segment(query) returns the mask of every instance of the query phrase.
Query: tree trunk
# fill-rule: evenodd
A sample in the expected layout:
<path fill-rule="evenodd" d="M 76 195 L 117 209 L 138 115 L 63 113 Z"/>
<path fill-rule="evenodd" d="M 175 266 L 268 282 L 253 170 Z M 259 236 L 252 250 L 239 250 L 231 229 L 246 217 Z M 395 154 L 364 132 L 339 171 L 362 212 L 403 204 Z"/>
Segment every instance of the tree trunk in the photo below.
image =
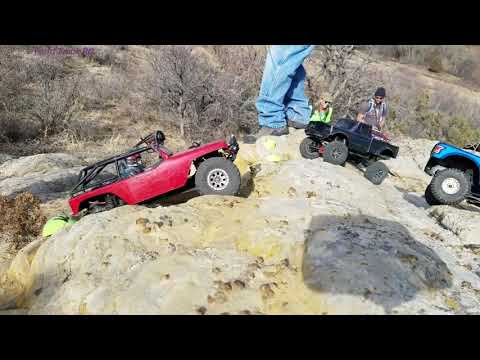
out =
<path fill-rule="evenodd" d="M 180 123 L 180 133 L 182 137 L 183 139 L 185 135 L 185 122 L 183 117 L 182 116 Z"/>
<path fill-rule="evenodd" d="M 181 96 L 178 108 L 180 115 L 180 133 L 182 137 L 182 139 L 185 135 L 185 125 L 184 110 L 184 106 L 183 99 Z"/>

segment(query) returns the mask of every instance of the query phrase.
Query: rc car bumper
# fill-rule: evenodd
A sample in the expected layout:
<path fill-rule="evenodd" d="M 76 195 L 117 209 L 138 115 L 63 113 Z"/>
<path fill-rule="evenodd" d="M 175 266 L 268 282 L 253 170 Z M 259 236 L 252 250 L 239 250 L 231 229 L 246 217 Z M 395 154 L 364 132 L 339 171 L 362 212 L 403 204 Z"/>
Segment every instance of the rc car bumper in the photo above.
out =
<path fill-rule="evenodd" d="M 323 123 L 321 122 L 310 122 L 305 129 L 305 134 L 310 137 L 314 137 L 318 139 L 318 140 L 322 140 L 330 135 L 331 130 L 331 126 Z"/>
<path fill-rule="evenodd" d="M 437 171 L 443 168 L 440 164 L 440 160 L 434 157 L 431 157 L 426 165 L 424 169 L 425 173 L 429 175 L 430 176 L 434 176 Z"/>

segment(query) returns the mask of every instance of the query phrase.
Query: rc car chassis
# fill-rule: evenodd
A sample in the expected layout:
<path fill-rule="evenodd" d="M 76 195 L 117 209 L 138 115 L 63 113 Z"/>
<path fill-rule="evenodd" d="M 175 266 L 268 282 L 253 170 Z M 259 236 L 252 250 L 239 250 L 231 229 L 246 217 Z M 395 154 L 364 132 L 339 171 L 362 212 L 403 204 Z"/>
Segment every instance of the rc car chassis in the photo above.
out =
<path fill-rule="evenodd" d="M 447 143 L 439 142 L 433 148 L 429 160 L 426 165 L 424 170 L 428 175 L 433 176 L 431 182 L 425 191 L 425 199 L 431 205 L 452 205 L 457 204 L 465 200 L 476 205 L 480 205 L 480 181 L 479 177 L 480 171 L 480 143 L 465 146 L 463 149 Z"/>
<path fill-rule="evenodd" d="M 197 191 L 202 195 L 212 194 L 227 195 L 235 195 L 239 192 L 241 177 L 238 169 L 233 163 L 240 148 L 234 135 L 227 141 L 217 141 L 202 145 L 195 143 L 187 150 L 175 154 L 164 146 L 165 136 L 162 131 L 157 131 L 139 141 L 135 146 L 126 152 L 95 163 L 81 170 L 78 182 L 71 191 L 71 198 L 69 202 L 73 215 L 83 212 L 88 213 L 94 213 L 111 209 L 118 206 L 127 204 L 131 205 L 143 203 L 167 193 L 186 187 L 188 183 L 193 183 Z M 127 176 L 122 173 L 122 166 L 129 157 L 146 152 L 158 154 L 158 162 L 134 176 Z"/>
<path fill-rule="evenodd" d="M 347 161 L 352 162 L 364 171 L 365 177 L 373 183 L 377 185 L 382 183 L 389 173 L 388 167 L 379 160 L 384 160 L 397 157 L 399 148 L 389 143 L 389 139 L 383 134 L 373 130 L 371 125 L 363 123 L 347 118 L 342 118 L 335 121 L 331 126 L 321 122 L 311 122 L 305 130 L 307 136 L 300 145 L 300 151 L 303 157 L 309 159 L 314 159 L 323 155 L 324 161 L 334 164 L 344 166 Z"/>

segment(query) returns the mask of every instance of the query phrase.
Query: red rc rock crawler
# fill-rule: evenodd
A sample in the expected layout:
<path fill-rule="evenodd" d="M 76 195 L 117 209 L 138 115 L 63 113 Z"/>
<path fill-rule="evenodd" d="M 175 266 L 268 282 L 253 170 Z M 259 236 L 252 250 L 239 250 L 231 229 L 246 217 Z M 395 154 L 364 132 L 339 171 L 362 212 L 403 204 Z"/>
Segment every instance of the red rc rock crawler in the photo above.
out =
<path fill-rule="evenodd" d="M 157 131 L 144 138 L 131 149 L 124 153 L 93 164 L 83 169 L 80 173 L 78 182 L 71 192 L 70 207 L 74 216 L 80 213 L 95 213 L 107 210 L 126 204 L 131 205 L 146 202 L 159 196 L 186 187 L 188 183 L 194 183 L 196 190 L 202 195 L 212 194 L 227 195 L 236 195 L 239 191 L 241 179 L 239 170 L 233 163 L 239 150 L 239 146 L 235 137 L 231 136 L 229 141 L 218 141 L 202 145 L 195 143 L 187 150 L 174 154 L 164 146 L 165 137 L 162 131 Z M 144 152 L 158 154 L 158 162 L 148 168 L 136 163 Z"/>

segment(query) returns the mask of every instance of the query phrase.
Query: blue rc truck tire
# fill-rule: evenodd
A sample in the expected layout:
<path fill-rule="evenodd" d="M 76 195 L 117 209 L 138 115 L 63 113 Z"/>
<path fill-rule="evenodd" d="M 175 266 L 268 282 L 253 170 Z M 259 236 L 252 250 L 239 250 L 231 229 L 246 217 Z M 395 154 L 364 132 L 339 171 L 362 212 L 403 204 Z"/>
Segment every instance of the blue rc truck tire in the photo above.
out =
<path fill-rule="evenodd" d="M 433 197 L 442 205 L 452 205 L 460 203 L 466 198 L 470 191 L 471 184 L 467 175 L 459 169 L 449 168 L 450 169 L 441 170 L 436 172 L 430 184 Z"/>

